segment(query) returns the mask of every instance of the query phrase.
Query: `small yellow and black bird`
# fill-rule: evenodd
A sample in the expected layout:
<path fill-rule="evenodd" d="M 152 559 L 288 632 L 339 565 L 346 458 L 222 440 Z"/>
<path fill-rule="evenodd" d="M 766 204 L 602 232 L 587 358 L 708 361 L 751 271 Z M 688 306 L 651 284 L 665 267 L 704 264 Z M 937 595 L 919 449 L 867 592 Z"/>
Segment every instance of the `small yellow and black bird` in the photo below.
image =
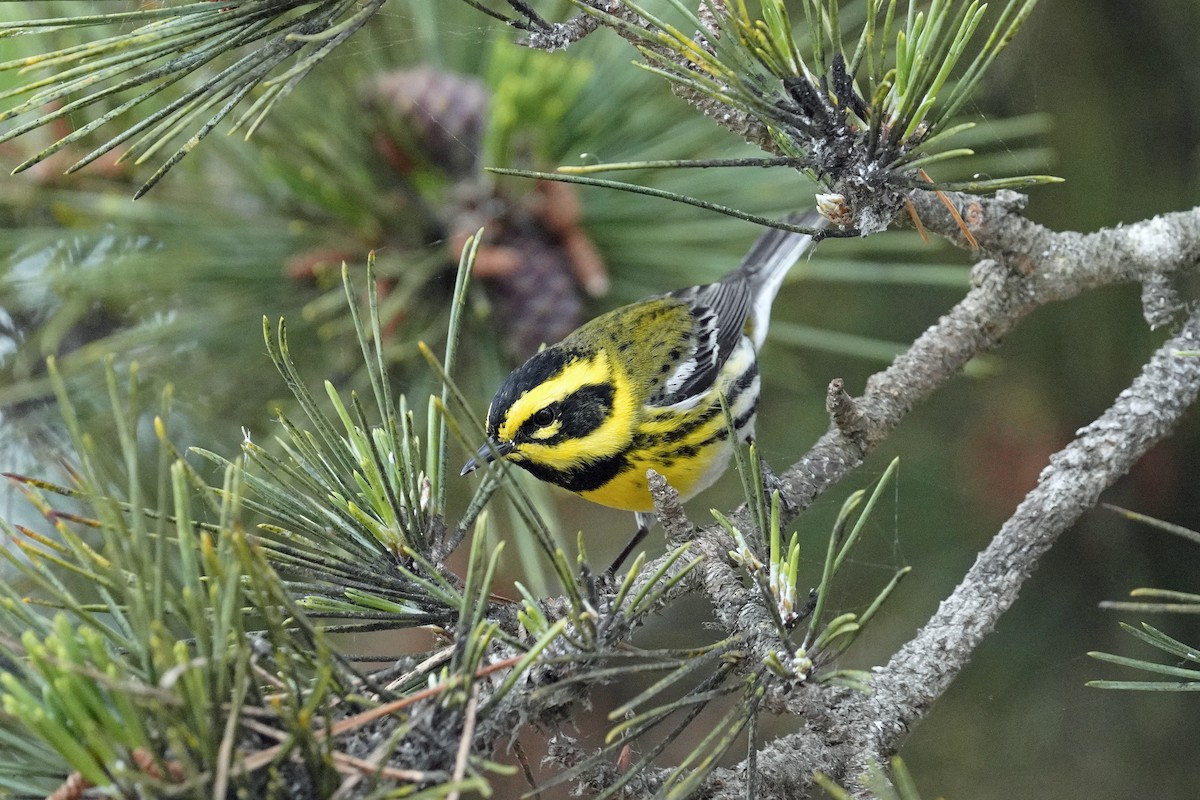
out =
<path fill-rule="evenodd" d="M 813 242 L 813 236 L 770 229 L 756 241 L 738 268 L 717 282 L 653 296 L 595 317 L 558 343 L 543 349 L 506 377 L 489 406 L 486 423 L 487 441 L 462 469 L 463 476 L 500 457 L 514 463 L 544 481 L 557 485 L 596 503 L 637 513 L 638 531 L 609 570 L 614 573 L 655 521 L 646 470 L 659 472 L 687 500 L 712 484 L 727 468 L 733 449 L 719 397 L 725 398 L 739 442 L 751 439 L 761 390 L 757 354 L 766 337 L 771 306 L 786 274 Z M 824 227 L 816 213 L 787 221 L 811 228 Z"/>

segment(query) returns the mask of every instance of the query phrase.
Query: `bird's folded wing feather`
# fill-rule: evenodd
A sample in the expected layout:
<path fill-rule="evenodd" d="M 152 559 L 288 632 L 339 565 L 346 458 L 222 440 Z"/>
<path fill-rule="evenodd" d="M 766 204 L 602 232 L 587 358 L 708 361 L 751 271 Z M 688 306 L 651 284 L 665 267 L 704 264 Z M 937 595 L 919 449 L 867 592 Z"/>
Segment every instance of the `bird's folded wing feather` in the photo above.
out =
<path fill-rule="evenodd" d="M 650 405 L 663 406 L 674 405 L 701 394 L 711 387 L 724 364 L 742 336 L 745 322 L 752 301 L 745 281 L 736 274 L 718 283 L 688 288 L 674 292 L 669 296 L 685 301 L 689 305 L 694 321 L 688 344 L 689 352 L 685 352 L 679 364 L 650 401 Z"/>

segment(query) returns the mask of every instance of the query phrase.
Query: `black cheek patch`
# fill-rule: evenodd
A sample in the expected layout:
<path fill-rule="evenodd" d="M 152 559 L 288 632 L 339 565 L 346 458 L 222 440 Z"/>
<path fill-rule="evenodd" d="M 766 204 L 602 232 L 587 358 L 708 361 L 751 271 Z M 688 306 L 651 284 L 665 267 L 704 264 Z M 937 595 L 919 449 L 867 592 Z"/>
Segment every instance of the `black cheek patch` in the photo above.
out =
<path fill-rule="evenodd" d="M 549 441 L 560 441 L 583 438 L 597 429 L 607 420 L 612 410 L 614 390 L 611 384 L 590 384 L 582 387 L 563 400 L 560 405 L 559 417 L 561 422 L 560 431 Z"/>

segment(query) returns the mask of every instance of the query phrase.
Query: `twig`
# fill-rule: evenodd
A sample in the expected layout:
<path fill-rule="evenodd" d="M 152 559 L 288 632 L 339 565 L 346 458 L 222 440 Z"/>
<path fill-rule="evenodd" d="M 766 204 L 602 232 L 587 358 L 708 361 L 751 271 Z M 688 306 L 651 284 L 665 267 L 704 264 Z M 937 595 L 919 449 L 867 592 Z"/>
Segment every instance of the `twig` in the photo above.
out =
<path fill-rule="evenodd" d="M 352 756 L 339 751 L 334 751 L 331 756 L 336 768 L 341 772 L 345 772 L 358 777 L 381 777 L 412 784 L 419 784 L 433 780 L 435 776 L 428 772 L 418 770 L 402 769 L 379 764 L 373 759 L 364 759 Z"/>
<path fill-rule="evenodd" d="M 858 440 L 865 434 L 866 426 L 866 421 L 856 402 L 845 389 L 844 380 L 836 377 L 829 385 L 826 398 L 826 409 L 835 427 L 840 431 L 842 435 L 852 440 Z"/>
<path fill-rule="evenodd" d="M 479 684 L 475 683 L 472 687 L 471 695 L 466 708 L 464 721 L 458 749 L 452 778 L 455 783 L 461 782 L 465 776 L 468 759 L 472 746 L 475 733 L 479 695 Z M 459 800 L 460 790 L 456 788 L 449 793 L 446 800 Z"/>

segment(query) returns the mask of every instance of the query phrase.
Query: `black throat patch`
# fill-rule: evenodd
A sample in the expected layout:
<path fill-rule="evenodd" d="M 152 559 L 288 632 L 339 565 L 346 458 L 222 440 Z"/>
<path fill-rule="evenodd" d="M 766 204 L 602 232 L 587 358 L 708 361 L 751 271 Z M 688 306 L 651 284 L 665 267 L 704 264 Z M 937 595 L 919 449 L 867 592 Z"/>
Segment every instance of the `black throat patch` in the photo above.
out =
<path fill-rule="evenodd" d="M 606 484 L 629 466 L 628 451 L 623 451 L 616 454 L 598 459 L 578 467 L 562 470 L 523 461 L 513 462 L 540 480 L 557 485 L 572 492 L 580 493 L 598 489 Z"/>

